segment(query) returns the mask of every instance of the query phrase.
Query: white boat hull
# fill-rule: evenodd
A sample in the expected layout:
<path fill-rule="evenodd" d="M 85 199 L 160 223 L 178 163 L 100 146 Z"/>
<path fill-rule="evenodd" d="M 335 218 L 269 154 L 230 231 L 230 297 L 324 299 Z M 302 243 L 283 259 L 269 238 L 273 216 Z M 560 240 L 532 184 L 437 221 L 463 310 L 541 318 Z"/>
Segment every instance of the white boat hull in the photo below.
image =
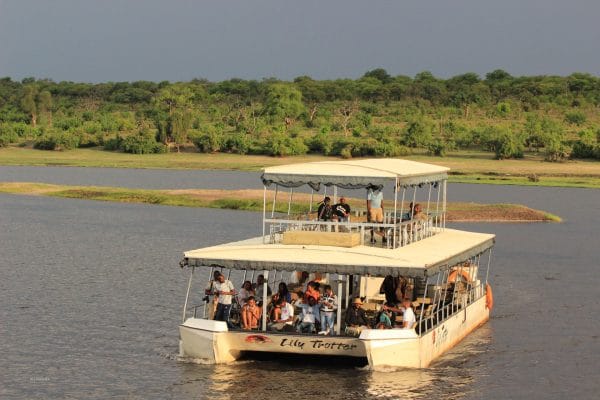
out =
<path fill-rule="evenodd" d="M 489 319 L 489 311 L 486 307 L 486 300 L 484 296 L 451 316 L 420 337 L 412 330 L 395 329 L 387 330 L 364 330 L 359 338 L 340 336 L 313 336 L 254 331 L 228 331 L 224 322 L 190 318 L 180 325 L 181 356 L 202 359 L 212 363 L 225 363 L 232 362 L 241 357 L 244 352 L 261 352 L 337 356 L 362 357 L 367 359 L 370 366 L 388 366 L 418 368 L 425 368 L 435 359 L 454 346 L 468 334 Z"/>

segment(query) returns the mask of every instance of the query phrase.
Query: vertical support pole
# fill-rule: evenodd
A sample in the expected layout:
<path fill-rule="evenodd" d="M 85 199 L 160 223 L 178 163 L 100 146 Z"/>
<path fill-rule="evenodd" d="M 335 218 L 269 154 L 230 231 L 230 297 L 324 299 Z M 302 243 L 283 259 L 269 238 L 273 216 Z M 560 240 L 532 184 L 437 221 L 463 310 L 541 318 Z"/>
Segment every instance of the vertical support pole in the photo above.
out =
<path fill-rule="evenodd" d="M 333 190 L 333 203 L 331 204 L 336 204 L 337 202 L 337 187 L 335 184 L 333 187 L 334 192 Z"/>
<path fill-rule="evenodd" d="M 440 194 L 441 190 L 441 186 L 439 182 L 437 184 L 437 192 L 436 211 L 436 227 L 439 228 L 441 227 L 441 218 L 439 212 Z"/>
<path fill-rule="evenodd" d="M 429 281 L 428 277 L 427 279 L 426 277 L 426 283 L 424 292 L 423 297 L 423 302 L 421 305 L 421 309 L 419 321 L 419 334 L 420 336 L 425 332 L 427 331 L 427 327 L 425 327 L 425 330 L 422 330 L 422 323 L 424 311 L 425 301 L 425 299 L 427 295 L 427 289 Z"/>
<path fill-rule="evenodd" d="M 288 203 L 288 210 L 287 212 L 288 220 L 291 212 L 291 205 L 293 194 L 293 188 L 294 187 L 290 188 L 290 191 Z"/>
<path fill-rule="evenodd" d="M 311 188 L 311 194 L 310 198 L 309 213 L 313 212 L 312 211 L 313 199 L 314 193 L 314 189 Z"/>
<path fill-rule="evenodd" d="M 446 221 L 446 215 L 447 209 L 446 211 L 447 203 L 447 181 L 445 178 L 443 181 L 443 221 L 442 229 L 445 229 Z"/>
<path fill-rule="evenodd" d="M 267 291 L 269 275 L 269 271 L 265 270 L 263 272 L 264 278 L 263 286 L 262 307 L 262 331 L 266 331 L 267 311 Z"/>
<path fill-rule="evenodd" d="M 345 306 L 346 310 L 348 307 L 349 299 L 350 287 L 349 289 L 350 282 L 349 275 L 345 275 L 345 279 L 346 283 L 345 288 Z"/>
<path fill-rule="evenodd" d="M 276 183 L 275 190 L 273 200 L 271 216 L 272 219 L 274 216 L 276 200 L 278 192 L 278 186 Z"/>
<path fill-rule="evenodd" d="M 336 313 L 336 326 L 335 331 L 337 336 L 338 335 L 339 336 L 341 332 L 341 309 L 343 297 L 342 280 L 342 275 L 338 274 L 338 285 L 337 290 L 338 298 L 338 302 Z"/>
<path fill-rule="evenodd" d="M 243 285 L 246 280 L 247 274 L 247 270 L 244 270 L 244 272 L 241 284 L 240 286 L 243 287 Z"/>
<path fill-rule="evenodd" d="M 491 262 L 492 250 L 490 247 L 489 252 L 488 263 L 486 273 L 485 282 L 486 286 L 488 282 L 489 271 Z"/>
<path fill-rule="evenodd" d="M 265 243 L 265 239 L 266 221 L 266 192 L 267 188 L 266 185 L 263 185 L 264 188 L 263 193 L 263 206 L 262 225 L 262 239 L 264 245 Z"/>
<path fill-rule="evenodd" d="M 195 267 L 193 266 L 191 271 L 190 276 L 188 283 L 185 301 L 182 316 L 182 323 L 184 323 L 185 322 L 187 307 L 190 292 L 191 288 L 192 280 L 194 272 Z"/>
<path fill-rule="evenodd" d="M 397 197 L 398 191 L 398 180 L 397 176 L 395 180 L 394 193 L 394 209 L 393 220 L 392 243 L 392 248 L 396 248 L 396 229 L 398 224 L 397 217 L 397 201 L 398 195 Z"/>
<path fill-rule="evenodd" d="M 432 185 L 430 182 L 429 187 L 427 203 L 426 216 L 427 214 L 427 223 L 425 228 L 426 230 L 425 234 L 427 235 L 425 236 L 430 236 L 431 231 L 429 211 L 430 209 L 430 203 L 432 187 Z"/>

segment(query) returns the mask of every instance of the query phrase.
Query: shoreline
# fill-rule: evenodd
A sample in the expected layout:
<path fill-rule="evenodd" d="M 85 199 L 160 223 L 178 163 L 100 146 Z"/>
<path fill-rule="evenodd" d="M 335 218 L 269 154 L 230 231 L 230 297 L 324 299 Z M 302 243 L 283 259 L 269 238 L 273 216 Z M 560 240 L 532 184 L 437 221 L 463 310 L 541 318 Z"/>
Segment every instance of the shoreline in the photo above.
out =
<path fill-rule="evenodd" d="M 240 155 L 225 153 L 210 154 L 191 152 L 139 155 L 105 151 L 98 148 L 80 149 L 65 151 L 48 151 L 14 147 L 0 148 L 0 166 L 77 167 L 157 169 L 201 170 L 218 170 L 256 172 L 265 167 L 295 163 L 335 160 L 342 158 L 316 155 L 277 157 L 254 155 Z M 493 160 L 489 154 L 475 151 L 461 151 L 442 157 L 413 154 L 401 158 L 443 166 L 450 168 L 448 179 L 450 183 L 459 183 L 562 187 L 575 187 L 600 189 L 600 161 L 568 161 L 561 163 L 544 162 L 539 155 L 528 154 L 521 160 Z"/>
<path fill-rule="evenodd" d="M 0 193 L 19 195 L 56 197 L 73 199 L 174 206 L 208 208 L 251 211 L 262 211 L 263 201 L 263 190 L 250 189 L 238 190 L 179 189 L 175 190 L 156 190 L 90 186 L 57 185 L 41 183 L 15 182 L 0 182 Z M 447 222 L 513 222 L 517 223 L 532 222 L 561 222 L 561 218 L 542 210 L 537 210 L 518 204 L 491 204 L 452 202 L 447 205 Z M 292 214 L 303 214 L 309 210 L 310 194 L 297 194 L 291 205 Z M 276 212 L 287 212 L 287 202 L 283 201 L 276 208 Z M 363 199 L 352 198 L 348 197 L 348 204 L 363 204 Z M 268 191 L 267 197 L 271 197 L 273 192 Z"/>

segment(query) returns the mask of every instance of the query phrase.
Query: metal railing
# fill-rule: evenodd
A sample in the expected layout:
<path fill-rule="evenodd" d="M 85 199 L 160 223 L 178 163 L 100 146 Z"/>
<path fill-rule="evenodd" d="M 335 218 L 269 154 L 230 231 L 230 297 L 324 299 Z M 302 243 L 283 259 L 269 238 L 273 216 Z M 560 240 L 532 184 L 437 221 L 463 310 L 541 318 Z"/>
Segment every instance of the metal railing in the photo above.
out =
<path fill-rule="evenodd" d="M 382 223 L 362 222 L 352 222 L 352 217 L 349 222 L 335 221 L 321 221 L 304 218 L 291 219 L 287 216 L 283 218 L 268 218 L 264 219 L 266 233 L 265 242 L 270 244 L 281 243 L 284 233 L 288 231 L 311 231 L 334 232 L 360 232 L 361 245 L 370 244 L 370 235 L 367 240 L 367 234 L 371 235 L 371 231 L 378 232 L 383 232 L 386 239 L 385 247 L 390 248 L 402 247 L 436 234 L 441 230 L 442 215 L 431 215 L 424 219 L 392 223 L 393 218 L 386 218 L 386 222 Z"/>

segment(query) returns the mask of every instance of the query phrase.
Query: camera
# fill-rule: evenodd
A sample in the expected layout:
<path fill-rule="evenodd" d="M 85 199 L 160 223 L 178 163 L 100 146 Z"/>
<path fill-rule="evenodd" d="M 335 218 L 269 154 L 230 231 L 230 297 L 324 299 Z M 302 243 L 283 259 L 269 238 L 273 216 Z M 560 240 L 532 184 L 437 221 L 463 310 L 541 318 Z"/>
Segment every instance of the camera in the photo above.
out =
<path fill-rule="evenodd" d="M 209 296 L 207 295 L 202 299 L 205 303 L 209 302 Z"/>

